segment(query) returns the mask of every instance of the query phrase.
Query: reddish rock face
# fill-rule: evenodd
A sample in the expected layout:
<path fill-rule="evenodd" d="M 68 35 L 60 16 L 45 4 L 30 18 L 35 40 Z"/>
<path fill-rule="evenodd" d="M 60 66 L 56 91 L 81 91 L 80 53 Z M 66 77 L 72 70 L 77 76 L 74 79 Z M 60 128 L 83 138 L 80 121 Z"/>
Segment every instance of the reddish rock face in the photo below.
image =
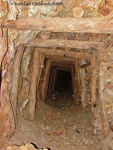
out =
<path fill-rule="evenodd" d="M 98 11 L 101 15 L 106 16 L 110 14 L 111 12 L 112 14 L 113 6 L 113 2 L 110 0 L 104 0 L 106 1 L 101 1 L 101 2 L 98 8 Z"/>
<path fill-rule="evenodd" d="M 1 149 L 4 145 L 5 143 L 5 137 L 2 136 L 6 134 L 5 123 L 6 119 L 5 121 L 4 117 L 5 119 L 4 112 L 2 111 L 0 111 L 0 134 L 1 132 L 0 137 L 0 147 Z"/>

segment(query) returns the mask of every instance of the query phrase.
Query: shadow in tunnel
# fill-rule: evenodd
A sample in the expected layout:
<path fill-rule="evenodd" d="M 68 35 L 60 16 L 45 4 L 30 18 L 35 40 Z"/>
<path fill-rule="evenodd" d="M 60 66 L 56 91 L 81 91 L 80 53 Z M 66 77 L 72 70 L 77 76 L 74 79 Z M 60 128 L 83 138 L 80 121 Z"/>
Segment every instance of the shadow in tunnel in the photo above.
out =
<path fill-rule="evenodd" d="M 50 89 L 50 85 L 51 85 L 51 89 L 49 94 L 48 92 L 48 97 L 46 102 L 51 105 L 58 108 L 63 108 L 67 105 L 70 104 L 68 105 L 72 105 L 74 104 L 73 89 L 72 75 L 71 71 L 63 70 L 57 70 L 57 72 L 51 75 L 50 74 L 49 87 L 48 89 Z M 52 84 L 52 85 L 50 84 L 51 82 Z M 49 90 L 48 91 L 49 93 Z"/>
<path fill-rule="evenodd" d="M 57 75 L 55 85 L 55 91 L 61 92 L 64 91 L 71 91 L 72 93 L 72 83 L 71 72 L 67 71 L 63 71 L 59 70 L 57 73 Z"/>

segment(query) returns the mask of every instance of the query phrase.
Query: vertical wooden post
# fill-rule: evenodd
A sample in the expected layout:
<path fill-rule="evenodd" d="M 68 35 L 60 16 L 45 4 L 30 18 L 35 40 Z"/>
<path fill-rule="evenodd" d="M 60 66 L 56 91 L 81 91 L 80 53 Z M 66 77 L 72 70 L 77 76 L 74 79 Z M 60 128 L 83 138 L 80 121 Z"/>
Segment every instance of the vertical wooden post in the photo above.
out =
<path fill-rule="evenodd" d="M 39 73 L 37 83 L 37 97 L 39 100 L 40 96 L 40 92 L 39 94 L 40 89 L 39 91 L 40 80 L 43 68 L 44 68 L 44 65 L 45 55 L 38 54 L 40 55 L 39 64 Z"/>
<path fill-rule="evenodd" d="M 39 61 L 40 57 L 39 59 L 39 54 L 37 50 L 38 49 L 35 49 L 33 63 L 33 70 L 31 78 L 30 93 L 29 95 L 30 101 L 29 116 L 29 120 L 33 120 L 35 116 L 35 111 L 36 99 L 37 95 L 36 97 L 37 93 L 37 81 L 39 74 Z"/>
<path fill-rule="evenodd" d="M 78 100 L 81 95 L 81 88 L 82 90 L 81 83 L 81 79 L 80 72 L 79 59 L 76 59 L 75 64 L 75 70 L 77 77 L 77 82 L 79 90 L 78 96 L 75 95 L 75 99 L 77 104 L 79 103 Z"/>
<path fill-rule="evenodd" d="M 75 79 L 74 68 L 72 64 L 71 67 L 71 74 L 72 80 L 73 92 L 74 94 L 75 84 Z"/>
<path fill-rule="evenodd" d="M 91 59 L 92 70 L 92 74 L 91 85 L 91 100 L 92 112 L 92 116 L 94 120 L 95 118 L 94 110 L 97 106 L 96 100 L 96 96 L 97 82 L 97 61 L 96 57 L 95 57 Z"/>
<path fill-rule="evenodd" d="M 49 94 L 50 94 L 52 90 L 53 78 L 54 74 L 54 70 L 55 68 L 53 66 L 51 73 L 50 81 L 49 88 Z"/>
<path fill-rule="evenodd" d="M 82 92 L 81 103 L 83 108 L 86 108 L 87 104 L 87 98 L 86 93 L 87 95 L 86 82 L 85 80 L 86 76 L 85 69 L 82 69 L 81 72 L 82 86 Z"/>
<path fill-rule="evenodd" d="M 52 92 L 54 92 L 55 88 L 56 79 L 57 77 L 56 76 L 58 72 L 58 69 L 56 67 L 54 70 L 53 79 L 52 88 Z"/>
<path fill-rule="evenodd" d="M 11 97 L 10 97 L 13 110 L 14 115 L 15 125 L 17 128 L 17 108 L 18 94 L 19 83 L 20 71 L 21 64 L 22 58 L 25 48 L 24 44 L 23 46 L 22 44 L 17 50 L 16 56 L 13 66 L 13 81 L 12 86 Z"/>
<path fill-rule="evenodd" d="M 102 126 L 104 135 L 107 136 L 109 132 L 109 122 L 108 113 L 106 108 L 106 104 L 105 100 L 104 91 L 103 91 L 105 86 L 104 81 L 103 74 L 104 76 L 103 67 L 103 63 L 107 62 L 106 61 L 106 57 L 107 55 L 104 47 L 99 47 L 98 51 L 99 61 L 99 99 L 101 103 L 102 109 Z"/>
<path fill-rule="evenodd" d="M 47 79 L 47 83 L 45 89 L 45 100 L 47 97 L 48 88 L 50 76 L 51 67 L 51 63 L 50 62 L 48 69 Z"/>
<path fill-rule="evenodd" d="M 87 91 L 86 86 L 86 82 L 85 78 L 86 80 L 86 75 L 85 68 L 81 68 L 80 70 L 81 78 L 81 83 L 82 87 L 81 94 L 81 103 L 83 108 L 86 108 L 88 104 L 87 101 Z M 81 60 L 82 64 L 85 63 L 85 59 L 83 59 Z"/>
<path fill-rule="evenodd" d="M 50 61 L 47 61 L 46 64 L 45 73 L 44 74 L 43 81 L 41 89 L 41 93 L 42 99 L 44 102 L 47 94 L 48 83 L 49 81 L 50 68 L 51 64 L 50 66 Z"/>

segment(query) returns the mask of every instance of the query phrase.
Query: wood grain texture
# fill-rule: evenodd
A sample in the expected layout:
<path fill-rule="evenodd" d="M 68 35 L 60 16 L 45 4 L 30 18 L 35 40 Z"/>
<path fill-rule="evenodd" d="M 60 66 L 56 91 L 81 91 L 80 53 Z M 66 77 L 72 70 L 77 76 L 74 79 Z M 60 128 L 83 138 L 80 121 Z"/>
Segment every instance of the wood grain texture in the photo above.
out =
<path fill-rule="evenodd" d="M 33 70 L 31 78 L 30 93 L 29 98 L 30 96 L 30 103 L 29 116 L 29 120 L 33 120 L 35 116 L 35 109 L 36 101 L 37 87 L 37 81 L 39 74 L 39 54 L 37 50 L 35 48 L 33 63 Z"/>
<path fill-rule="evenodd" d="M 53 49 L 40 48 L 36 48 L 39 53 L 42 53 L 46 55 L 55 56 L 60 56 L 65 57 L 76 58 L 74 59 L 78 58 L 82 58 L 81 59 L 83 58 L 84 59 L 92 59 L 94 56 L 91 54 L 82 53 L 76 52 L 69 52 L 61 50 Z"/>
<path fill-rule="evenodd" d="M 113 34 L 113 20 L 108 21 L 104 21 L 100 18 L 61 18 L 57 17 L 53 18 L 46 18 L 28 17 L 21 17 L 23 18 L 19 18 L 15 21 L 10 21 L 8 22 L 6 27 L 11 29 L 28 30 L 42 30 L 56 32 L 68 32 L 85 33 L 104 33 Z"/>
<path fill-rule="evenodd" d="M 103 44 L 102 42 L 86 41 L 69 40 L 57 39 L 39 39 L 37 38 L 33 40 L 26 45 L 28 47 L 59 47 L 70 48 L 85 49 L 92 49 L 97 50 L 99 46 L 102 46 Z"/>
<path fill-rule="evenodd" d="M 95 56 L 91 61 L 92 71 L 91 85 L 91 99 L 92 113 L 92 119 L 95 120 L 96 119 L 95 116 L 95 111 L 94 111 L 97 106 L 97 97 L 96 96 L 97 92 L 96 94 L 97 86 L 97 60 Z"/>
<path fill-rule="evenodd" d="M 20 71 L 21 63 L 23 55 L 25 48 L 25 47 L 26 46 L 23 45 L 19 46 L 19 47 L 16 54 L 15 60 L 13 66 L 13 77 L 12 88 L 11 95 L 10 100 L 11 98 L 11 103 L 13 110 L 14 115 L 15 125 L 17 128 L 17 110 L 18 96 L 19 83 Z"/>

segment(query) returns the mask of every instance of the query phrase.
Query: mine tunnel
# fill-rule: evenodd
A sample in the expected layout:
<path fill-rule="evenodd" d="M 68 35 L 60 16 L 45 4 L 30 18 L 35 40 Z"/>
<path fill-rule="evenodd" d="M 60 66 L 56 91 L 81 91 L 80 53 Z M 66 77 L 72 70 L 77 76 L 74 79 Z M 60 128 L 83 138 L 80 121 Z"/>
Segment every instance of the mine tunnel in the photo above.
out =
<path fill-rule="evenodd" d="M 112 90 L 113 84 L 112 76 L 113 72 L 113 47 L 112 40 L 113 38 L 111 29 L 112 23 L 107 24 L 104 20 L 89 18 L 69 18 L 65 16 L 64 18 L 40 18 L 31 16 L 30 18 L 17 17 L 15 21 L 9 21 L 5 24 L 2 25 L 3 30 L 1 34 L 0 47 L 1 51 L 0 56 L 2 64 L 1 66 L 0 91 L 1 89 L 0 98 L 0 132 L 2 136 L 0 134 L 0 148 L 5 145 L 8 146 L 8 150 L 27 148 L 33 149 L 44 148 L 52 150 L 77 150 L 81 149 L 86 150 L 101 149 L 104 142 L 102 136 L 106 137 L 113 129 L 113 121 L 112 98 L 113 94 Z M 34 11 L 29 12 L 30 16 Z M 101 29 L 97 29 L 101 25 Z"/>
<path fill-rule="evenodd" d="M 15 58 L 12 62 L 10 66 L 10 71 L 5 73 L 7 80 L 9 84 L 4 86 L 9 86 L 8 88 L 11 93 L 9 97 L 11 101 L 11 106 L 13 109 L 14 120 L 16 128 L 18 127 L 23 133 L 25 128 L 32 131 L 28 134 L 28 139 L 23 135 L 25 141 L 33 143 L 31 137 L 31 133 L 36 133 L 35 138 L 39 135 L 42 135 L 41 140 L 45 139 L 44 143 L 47 147 L 51 148 L 51 144 L 47 139 L 49 134 L 49 139 L 51 142 L 52 135 L 55 137 L 65 136 L 67 134 L 68 137 L 71 136 L 69 132 L 70 128 L 74 129 L 78 134 L 82 132 L 84 133 L 82 128 L 86 128 L 88 130 L 89 126 L 93 131 L 94 129 L 93 121 L 96 117 L 96 115 L 93 110 L 96 109 L 98 96 L 97 71 L 97 58 L 93 54 L 91 50 L 85 50 L 78 53 L 78 47 L 72 48 L 66 48 L 70 45 L 60 47 L 59 43 L 62 42 L 60 39 L 56 49 L 53 47 L 55 43 L 54 34 L 58 36 L 69 36 L 69 38 L 75 36 L 73 33 L 55 33 L 41 31 L 37 37 L 29 42 L 25 45 L 21 45 L 17 47 L 17 51 L 15 53 Z M 15 136 L 20 134 L 19 129 L 16 135 L 11 137 L 10 142 L 15 142 Z M 39 139 L 39 143 L 34 142 L 40 147 L 44 147 L 42 142 Z M 45 39 L 43 39 L 43 35 L 48 37 L 49 34 L 49 40 L 45 41 Z M 97 50 L 93 48 L 96 56 Z M 94 130 L 95 134 L 98 133 L 97 129 Z M 36 40 L 40 40 L 36 46 Z M 72 139 L 68 139 L 70 144 L 71 140 Z M 70 42 L 75 41 L 73 40 L 69 40 Z M 15 103 L 15 98 L 17 100 Z M 74 134 L 72 133 L 72 134 L 74 138 Z M 38 130 L 35 129 L 38 128 Z M 49 142 L 49 144 L 46 143 Z"/>

